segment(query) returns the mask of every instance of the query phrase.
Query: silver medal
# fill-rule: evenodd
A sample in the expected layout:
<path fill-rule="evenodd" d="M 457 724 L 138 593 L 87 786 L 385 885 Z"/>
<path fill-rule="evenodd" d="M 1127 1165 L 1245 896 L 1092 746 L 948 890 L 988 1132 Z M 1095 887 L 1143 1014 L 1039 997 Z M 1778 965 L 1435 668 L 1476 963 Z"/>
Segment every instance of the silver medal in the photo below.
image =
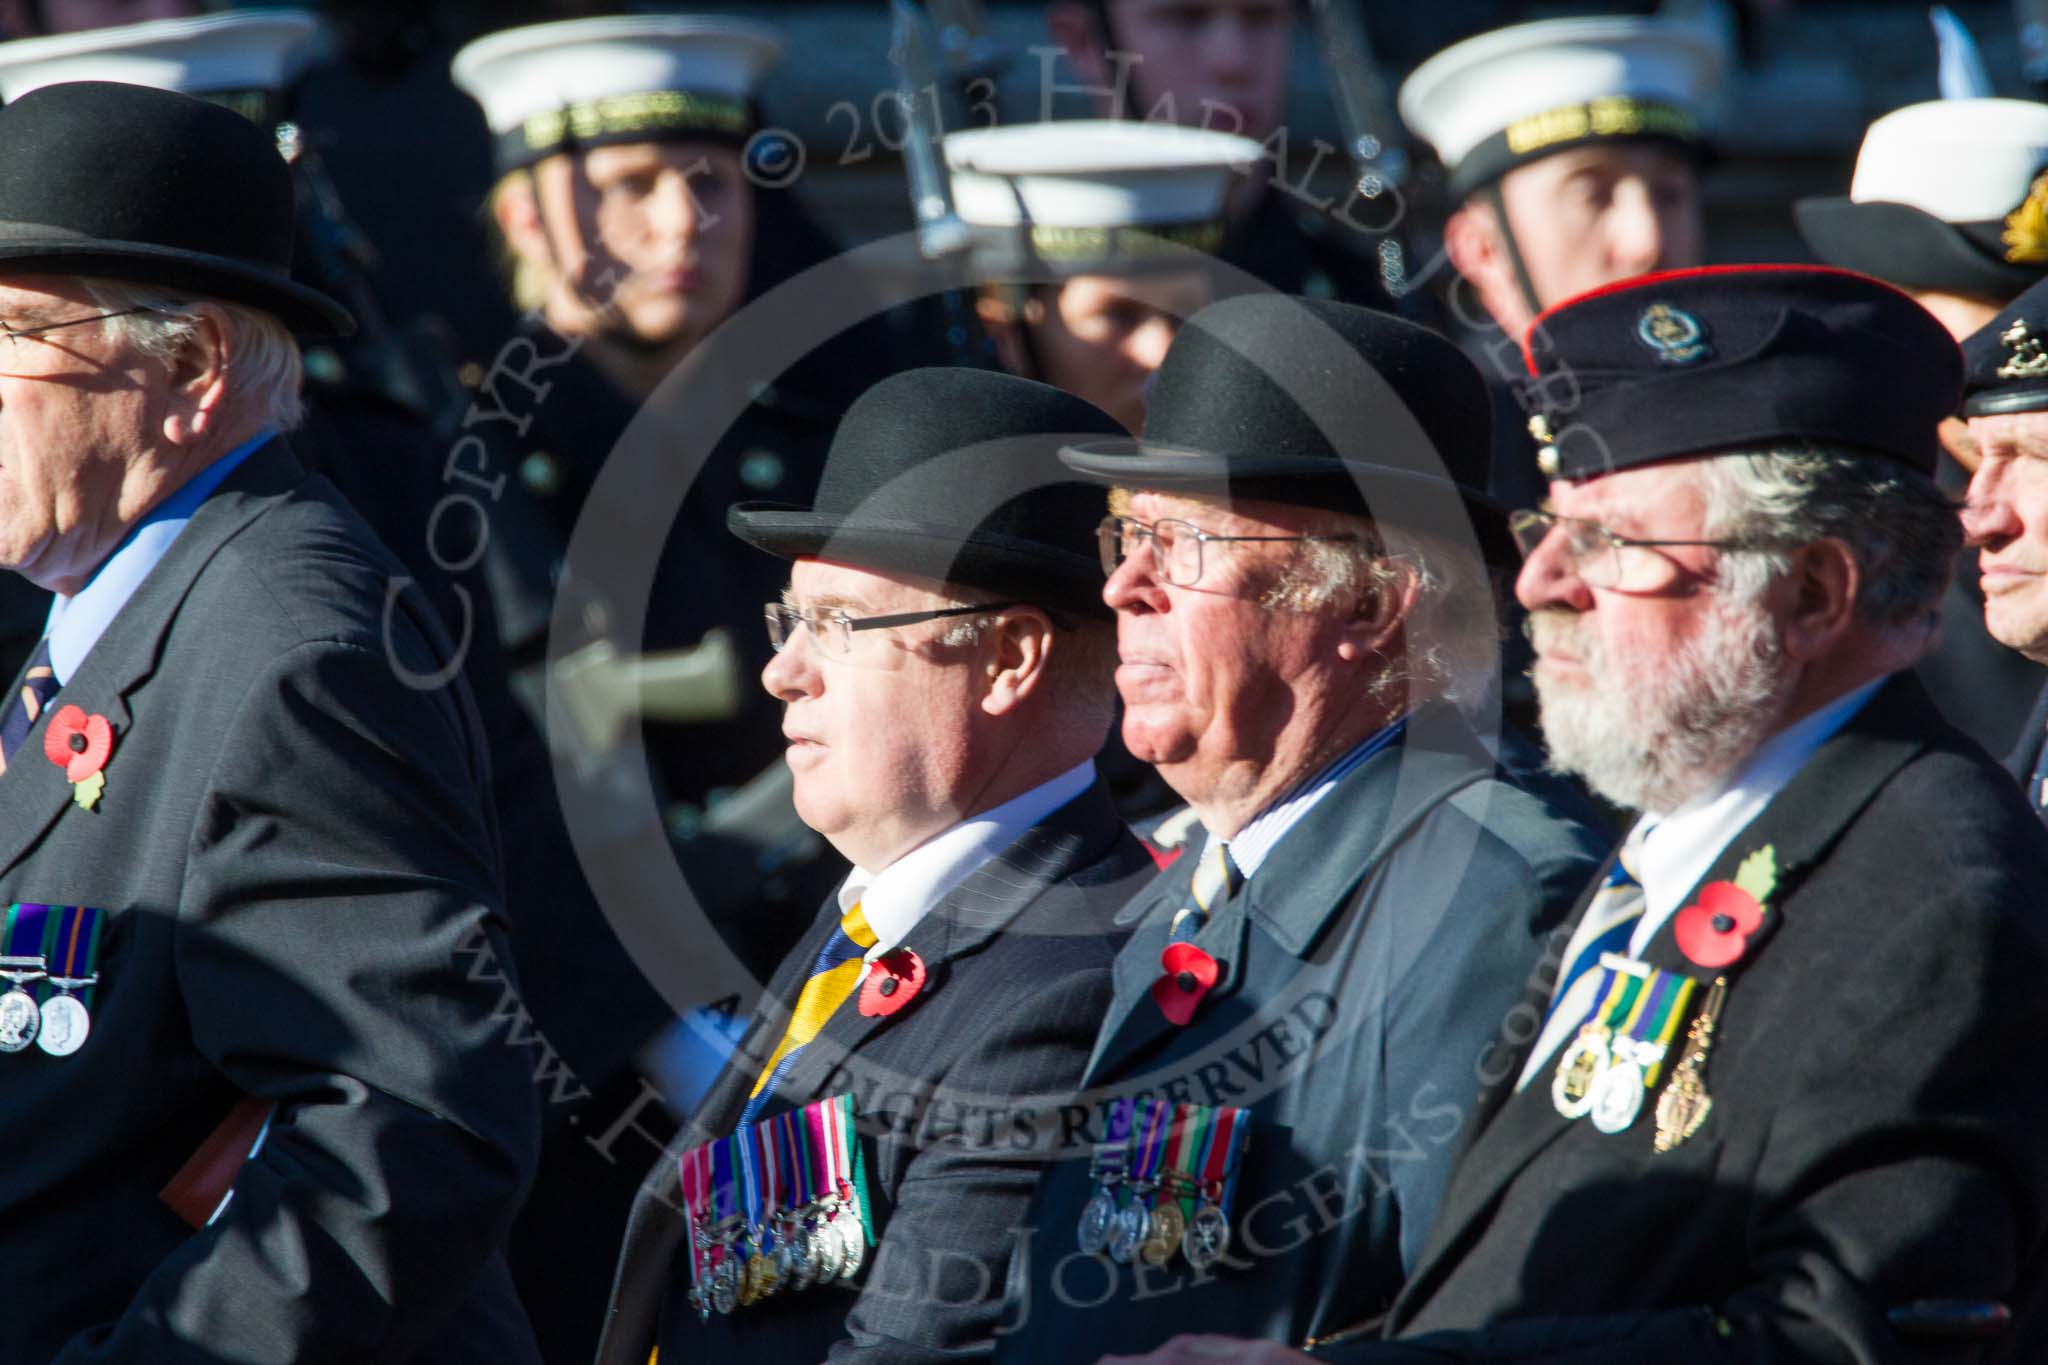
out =
<path fill-rule="evenodd" d="M 1182 1253 L 1195 1271 L 1201 1273 L 1220 1260 L 1229 1245 L 1230 1233 L 1228 1221 L 1218 1206 L 1204 1202 L 1197 1210 L 1187 1226 L 1181 1240 Z"/>
<path fill-rule="evenodd" d="M 1107 1247 L 1109 1256 L 1119 1264 L 1130 1264 L 1135 1258 L 1144 1238 L 1149 1218 L 1147 1211 L 1139 1200 L 1134 1199 L 1116 1214 L 1115 1223 Z"/>
<path fill-rule="evenodd" d="M 711 1303 L 720 1315 L 730 1315 L 738 1305 L 740 1287 L 743 1274 L 742 1258 L 735 1249 L 729 1247 L 713 1272 L 711 1283 Z"/>
<path fill-rule="evenodd" d="M 1639 1116 L 1644 1100 L 1645 1089 L 1643 1069 L 1635 1060 L 1616 1058 L 1599 1076 L 1593 1088 L 1591 1116 L 1594 1126 L 1603 1133 L 1614 1135 L 1627 1130 Z"/>
<path fill-rule="evenodd" d="M 1107 1247 L 1116 1210 L 1115 1200 L 1107 1188 L 1098 1187 L 1083 1209 L 1078 1224 L 1077 1239 L 1080 1250 L 1089 1255 L 1100 1254 Z"/>
<path fill-rule="evenodd" d="M 78 997 L 60 993 L 44 1003 L 40 1012 L 40 1028 L 34 1040 L 42 1050 L 53 1057 L 65 1057 L 77 1052 L 87 1039 L 91 1026 L 90 1015 Z"/>
<path fill-rule="evenodd" d="M 822 1284 L 838 1278 L 843 1263 L 843 1243 L 830 1222 L 820 1218 L 810 1232 L 814 1281 Z"/>
<path fill-rule="evenodd" d="M 815 1283 L 817 1266 L 815 1244 L 815 1233 L 801 1220 L 795 1220 L 790 1227 L 787 1242 L 789 1257 L 788 1277 L 792 1290 L 806 1290 Z"/>
<path fill-rule="evenodd" d="M 41 1025 L 41 1013 L 32 995 L 17 986 L 0 996 L 0 1052 L 15 1053 L 22 1051 L 35 1041 Z"/>
<path fill-rule="evenodd" d="M 833 1224 L 839 1228 L 842 1241 L 842 1262 L 839 1272 L 839 1279 L 850 1280 L 858 1273 L 865 1259 L 865 1237 L 864 1230 L 857 1213 L 848 1207 Z"/>

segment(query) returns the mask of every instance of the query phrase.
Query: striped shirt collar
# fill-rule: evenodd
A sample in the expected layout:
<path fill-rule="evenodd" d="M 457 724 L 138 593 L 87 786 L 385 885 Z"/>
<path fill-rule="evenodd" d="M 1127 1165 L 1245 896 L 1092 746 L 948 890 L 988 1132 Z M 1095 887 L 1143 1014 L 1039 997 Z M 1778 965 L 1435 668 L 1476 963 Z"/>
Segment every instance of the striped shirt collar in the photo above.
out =
<path fill-rule="evenodd" d="M 1347 776 L 1397 740 L 1405 728 L 1405 716 L 1371 736 L 1283 796 L 1223 843 L 1241 874 L 1248 880 L 1284 837 Z M 1218 841 L 1212 832 L 1204 846 Z"/>

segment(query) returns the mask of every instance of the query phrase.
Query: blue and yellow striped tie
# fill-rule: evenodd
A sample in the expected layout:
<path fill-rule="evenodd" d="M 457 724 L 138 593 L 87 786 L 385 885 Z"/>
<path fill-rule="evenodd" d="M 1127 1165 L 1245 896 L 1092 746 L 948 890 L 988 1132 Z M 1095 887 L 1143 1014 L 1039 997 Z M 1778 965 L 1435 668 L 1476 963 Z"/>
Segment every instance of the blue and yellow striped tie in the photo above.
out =
<path fill-rule="evenodd" d="M 1242 883 L 1243 877 L 1223 840 L 1211 839 L 1204 849 L 1190 885 L 1190 903 L 1176 911 L 1170 927 L 1170 940 L 1181 941 L 1194 938 L 1209 919 L 1213 909 L 1231 896 Z"/>
<path fill-rule="evenodd" d="M 878 941 L 865 920 L 860 902 L 843 914 L 840 925 L 817 955 L 811 975 L 802 988 L 784 1034 L 756 1080 L 740 1120 L 742 1126 L 753 1123 L 791 1067 L 796 1054 L 813 1039 L 837 1010 L 856 992 L 865 973 L 864 954 Z"/>

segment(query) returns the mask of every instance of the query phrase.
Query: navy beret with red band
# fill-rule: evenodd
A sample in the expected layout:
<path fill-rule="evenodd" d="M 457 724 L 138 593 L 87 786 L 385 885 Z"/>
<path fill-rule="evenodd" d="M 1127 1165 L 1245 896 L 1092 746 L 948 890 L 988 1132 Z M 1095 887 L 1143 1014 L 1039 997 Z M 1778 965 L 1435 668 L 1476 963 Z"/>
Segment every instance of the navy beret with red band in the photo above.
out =
<path fill-rule="evenodd" d="M 1936 467 L 1939 423 L 1957 409 L 1962 383 L 1961 352 L 1941 323 L 1904 293 L 1868 276 L 1826 267 L 1766 265 L 1709 267 L 1642 276 L 1579 295 L 1537 317 L 1523 343 L 1528 376 L 1516 386 L 1540 445 L 1539 462 L 1548 477 L 1577 479 L 1681 456 L 1817 445 L 1890 458 L 1930 476 Z"/>

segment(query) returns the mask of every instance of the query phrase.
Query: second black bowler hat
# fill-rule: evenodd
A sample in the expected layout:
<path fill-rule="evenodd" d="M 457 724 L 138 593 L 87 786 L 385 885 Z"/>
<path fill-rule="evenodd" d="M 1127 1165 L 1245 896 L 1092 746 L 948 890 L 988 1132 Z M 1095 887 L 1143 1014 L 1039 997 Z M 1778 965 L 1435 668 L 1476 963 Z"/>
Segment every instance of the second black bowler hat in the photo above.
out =
<path fill-rule="evenodd" d="M 1961 389 L 1961 356 L 1952 337 L 1933 316 L 1903 292 L 1871 277 L 1828 267 L 1759 265 L 1711 267 L 1651 274 L 1591 291 L 1558 305 L 1535 320 L 1523 345 L 1529 376 L 1521 387 L 1545 475 L 1576 480 L 1675 457 L 1822 445 L 1889 460 L 1931 476 L 1937 464 L 1939 424 L 1955 412 Z"/>
<path fill-rule="evenodd" d="M 739 539 L 783 558 L 814 556 L 867 569 L 910 574 L 979 589 L 1029 603 L 1106 620 L 1096 529 L 1107 509 L 1101 488 L 1074 480 L 1057 459 L 1058 448 L 1069 441 L 1123 431 L 1116 421 L 1090 404 L 1047 385 L 1006 374 L 962 368 L 925 368 L 899 373 L 873 386 L 851 405 L 835 432 L 812 507 L 753 501 L 730 508 L 727 525 Z"/>
<path fill-rule="evenodd" d="M 0 272 L 104 277 L 243 304 L 271 313 L 297 334 L 338 336 L 354 329 L 352 319 L 337 302 L 289 279 L 295 223 L 295 192 L 291 174 L 269 134 L 236 112 L 183 94 L 111 82 L 69 82 L 36 89 L 0 110 Z"/>
<path fill-rule="evenodd" d="M 1492 443 L 1489 398 L 1477 369 L 1450 341 L 1402 319 L 1354 305 L 1271 294 L 1253 294 L 1217 301 L 1190 317 L 1171 345 L 1151 388 L 1143 439 L 1075 444 L 1060 454 L 1070 469 L 1099 482 L 1148 489 L 1209 493 L 1322 508 L 1421 526 L 1435 494 L 1440 508 L 1470 514 L 1489 541 L 1501 510 L 1483 491 Z"/>

